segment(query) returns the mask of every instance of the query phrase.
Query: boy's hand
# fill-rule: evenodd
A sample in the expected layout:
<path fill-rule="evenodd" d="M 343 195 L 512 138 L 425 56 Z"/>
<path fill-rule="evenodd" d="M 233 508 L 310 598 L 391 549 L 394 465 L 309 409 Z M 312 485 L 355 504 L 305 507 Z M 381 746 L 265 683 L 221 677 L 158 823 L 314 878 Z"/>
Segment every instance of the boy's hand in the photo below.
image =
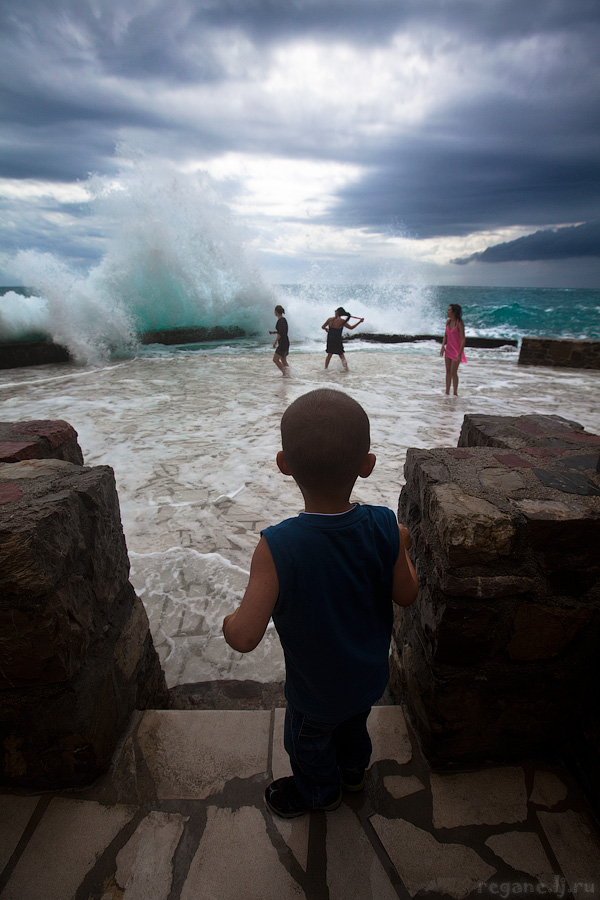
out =
<path fill-rule="evenodd" d="M 398 524 L 401 547 L 394 567 L 392 600 L 401 607 L 407 607 L 416 599 L 418 592 L 418 581 L 414 567 L 408 553 L 413 541 L 410 534 L 404 525 Z"/>
<path fill-rule="evenodd" d="M 241 603 L 235 612 L 226 616 L 223 621 L 223 632 L 226 641 L 233 649 L 243 653 L 252 651 L 258 644 L 264 635 L 279 594 L 279 584 L 274 562 L 266 539 L 262 535 L 252 557 L 249 582 Z"/>
<path fill-rule="evenodd" d="M 402 544 L 406 550 L 410 550 L 412 543 L 412 537 L 410 533 L 407 528 L 403 525 L 399 523 L 399 528 L 400 536 Z"/>

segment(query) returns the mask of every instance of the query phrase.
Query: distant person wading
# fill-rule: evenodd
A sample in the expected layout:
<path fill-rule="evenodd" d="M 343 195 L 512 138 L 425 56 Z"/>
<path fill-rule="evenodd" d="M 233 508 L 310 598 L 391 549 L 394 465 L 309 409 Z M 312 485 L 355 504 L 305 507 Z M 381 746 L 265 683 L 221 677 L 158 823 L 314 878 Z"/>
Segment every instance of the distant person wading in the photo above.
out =
<path fill-rule="evenodd" d="M 281 371 L 284 377 L 290 377 L 290 372 L 287 357 L 289 353 L 288 323 L 284 316 L 285 310 L 281 305 L 277 305 L 274 310 L 277 320 L 275 331 L 269 331 L 270 335 L 278 335 L 273 344 L 275 351 L 273 361 Z"/>
<path fill-rule="evenodd" d="M 456 397 L 458 390 L 458 369 L 461 362 L 467 362 L 464 352 L 466 338 L 461 306 L 457 304 L 450 304 L 447 311 L 447 321 L 440 356 L 445 356 L 446 372 L 446 388 L 445 393 L 449 395 L 451 384 L 453 389 L 453 393 Z"/>
<path fill-rule="evenodd" d="M 353 330 L 364 321 L 364 318 L 352 316 L 341 307 L 335 310 L 335 317 L 330 317 L 321 327 L 327 331 L 327 337 L 325 369 L 328 368 L 332 355 L 338 355 L 345 370 L 348 371 L 348 365 L 345 358 L 342 340 L 343 327 Z M 350 319 L 355 319 L 357 324 L 353 325 L 348 324 Z"/>

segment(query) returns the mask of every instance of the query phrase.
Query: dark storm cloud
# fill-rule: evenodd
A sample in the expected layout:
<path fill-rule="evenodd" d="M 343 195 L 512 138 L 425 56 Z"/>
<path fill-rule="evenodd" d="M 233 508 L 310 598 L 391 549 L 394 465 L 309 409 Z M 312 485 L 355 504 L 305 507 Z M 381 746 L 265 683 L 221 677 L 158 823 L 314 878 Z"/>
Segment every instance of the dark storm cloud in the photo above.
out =
<path fill-rule="evenodd" d="M 0 7 L 0 173 L 4 178 L 73 181 L 93 172 L 112 175 L 116 168 L 114 149 L 124 132 L 138 136 L 166 156 L 204 158 L 231 151 L 357 164 L 367 174 L 340 190 L 324 222 L 379 231 L 400 230 L 416 238 L 459 236 L 504 227 L 542 228 L 565 222 L 598 221 L 600 176 L 600 6 L 597 0 L 374 0 L 76 0 L 4 0 Z M 318 108 L 306 110 L 310 128 L 292 125 L 260 83 L 271 51 L 286 42 L 311 39 L 325 46 L 344 41 L 365 54 L 377 47 L 389 48 L 398 34 L 410 34 L 427 62 L 448 51 L 468 72 L 472 57 L 480 61 L 481 79 L 467 79 L 444 106 L 434 104 L 421 119 L 368 133 L 339 134 Z M 252 101 L 217 114 L 152 101 L 164 88 L 220 87 L 230 84 L 252 84 Z M 574 239 L 586 236 L 575 229 Z"/>
<path fill-rule="evenodd" d="M 562 32 L 598 24 L 600 13 L 596 0 L 526 0 L 503 0 L 499 3 L 478 2 L 459 0 L 449 3 L 444 0 L 363 0 L 298 0 L 291 2 L 276 0 L 218 0 L 199 4 L 198 18 L 214 27 L 239 29 L 248 34 L 259 44 L 292 37 L 309 36 L 353 41 L 357 43 L 386 42 L 399 30 L 424 26 L 443 29 L 450 40 L 462 37 L 496 43 L 515 36 L 524 37 L 530 34 Z"/>
<path fill-rule="evenodd" d="M 456 264 L 465 265 L 471 262 L 484 262 L 495 263 L 521 261 L 557 260 L 562 259 L 590 257 L 600 257 L 600 222 L 556 229 L 542 230 L 515 240 L 491 246 L 484 251 L 450 261 Z"/>
<path fill-rule="evenodd" d="M 360 181 L 342 190 L 337 204 L 326 218 L 330 225 L 336 222 L 378 230 L 385 226 L 417 239 L 452 236 L 464 236 L 477 231 L 518 225 L 528 227 L 564 220 L 584 220 L 597 217 L 600 182 L 600 151 L 565 154 L 560 158 L 524 147 L 488 150 L 465 142 L 459 146 L 453 138 L 433 142 L 420 138 L 405 142 L 400 150 L 388 152 L 391 159 L 382 163 Z"/>
<path fill-rule="evenodd" d="M 0 174 L 5 177 L 57 180 L 85 178 L 89 172 L 111 173 L 116 169 L 112 157 L 122 128 L 159 132 L 178 131 L 163 115 L 154 114 L 150 100 L 143 105 L 127 88 L 135 79 L 176 84 L 215 81 L 221 70 L 212 59 L 211 36 L 207 29 L 188 32 L 194 5 L 175 2 L 154 7 L 141 3 L 104 3 L 93 6 L 84 0 L 48 2 L 6 0 L 0 7 Z M 206 146 L 214 148 L 214 137 L 208 127 Z M 219 147 L 225 145 L 226 137 L 220 138 Z"/>
<path fill-rule="evenodd" d="M 371 153 L 371 170 L 363 179 L 343 189 L 329 216 L 330 223 L 336 220 L 376 230 L 386 223 L 400 222 L 404 231 L 416 238 L 460 236 L 481 230 L 518 225 L 528 227 L 567 221 L 583 221 L 598 218 L 600 190 L 600 79 L 594 84 L 575 76 L 570 61 L 555 85 L 538 86 L 536 92 L 515 97 L 494 93 L 470 102 L 464 100 L 432 116 L 418 133 L 390 139 L 389 145 Z"/>

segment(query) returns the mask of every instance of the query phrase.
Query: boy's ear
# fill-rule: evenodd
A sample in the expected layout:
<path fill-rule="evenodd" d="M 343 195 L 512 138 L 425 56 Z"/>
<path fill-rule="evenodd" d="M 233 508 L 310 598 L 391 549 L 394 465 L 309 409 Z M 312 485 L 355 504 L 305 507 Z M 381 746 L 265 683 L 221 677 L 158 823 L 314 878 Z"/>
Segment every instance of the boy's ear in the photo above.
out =
<path fill-rule="evenodd" d="M 376 457 L 373 453 L 368 453 L 365 457 L 361 466 L 358 473 L 360 477 L 365 478 L 369 477 L 372 472 L 376 462 Z"/>
<path fill-rule="evenodd" d="M 288 468 L 284 455 L 283 450 L 282 450 L 277 453 L 276 459 L 277 465 L 281 472 L 285 475 L 291 476 L 291 473 Z"/>

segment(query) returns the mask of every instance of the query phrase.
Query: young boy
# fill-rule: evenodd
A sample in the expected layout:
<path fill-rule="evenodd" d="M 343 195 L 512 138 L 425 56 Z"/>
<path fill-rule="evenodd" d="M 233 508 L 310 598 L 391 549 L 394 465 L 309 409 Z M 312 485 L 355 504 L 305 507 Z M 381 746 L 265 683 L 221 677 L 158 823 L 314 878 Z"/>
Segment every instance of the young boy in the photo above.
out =
<path fill-rule="evenodd" d="M 408 552 L 412 537 L 389 508 L 356 505 L 348 500 L 357 477 L 369 477 L 376 462 L 370 451 L 369 419 L 361 406 L 344 393 L 322 388 L 299 397 L 285 412 L 281 421 L 282 449 L 276 456 L 280 472 L 293 477 L 304 496 L 305 512 L 264 530 L 252 559 L 248 586 L 239 608 L 223 620 L 224 639 L 236 650 L 248 653 L 258 645 L 272 616 L 285 654 L 287 708 L 283 741 L 294 775 L 276 780 L 265 791 L 266 802 L 272 813 L 290 819 L 313 809 L 332 810 L 340 806 L 343 789 L 361 791 L 372 748 L 366 724 L 371 707 L 383 694 L 389 678 L 389 649 L 393 616 L 392 601 L 404 607 L 413 603 L 419 586 Z"/>

